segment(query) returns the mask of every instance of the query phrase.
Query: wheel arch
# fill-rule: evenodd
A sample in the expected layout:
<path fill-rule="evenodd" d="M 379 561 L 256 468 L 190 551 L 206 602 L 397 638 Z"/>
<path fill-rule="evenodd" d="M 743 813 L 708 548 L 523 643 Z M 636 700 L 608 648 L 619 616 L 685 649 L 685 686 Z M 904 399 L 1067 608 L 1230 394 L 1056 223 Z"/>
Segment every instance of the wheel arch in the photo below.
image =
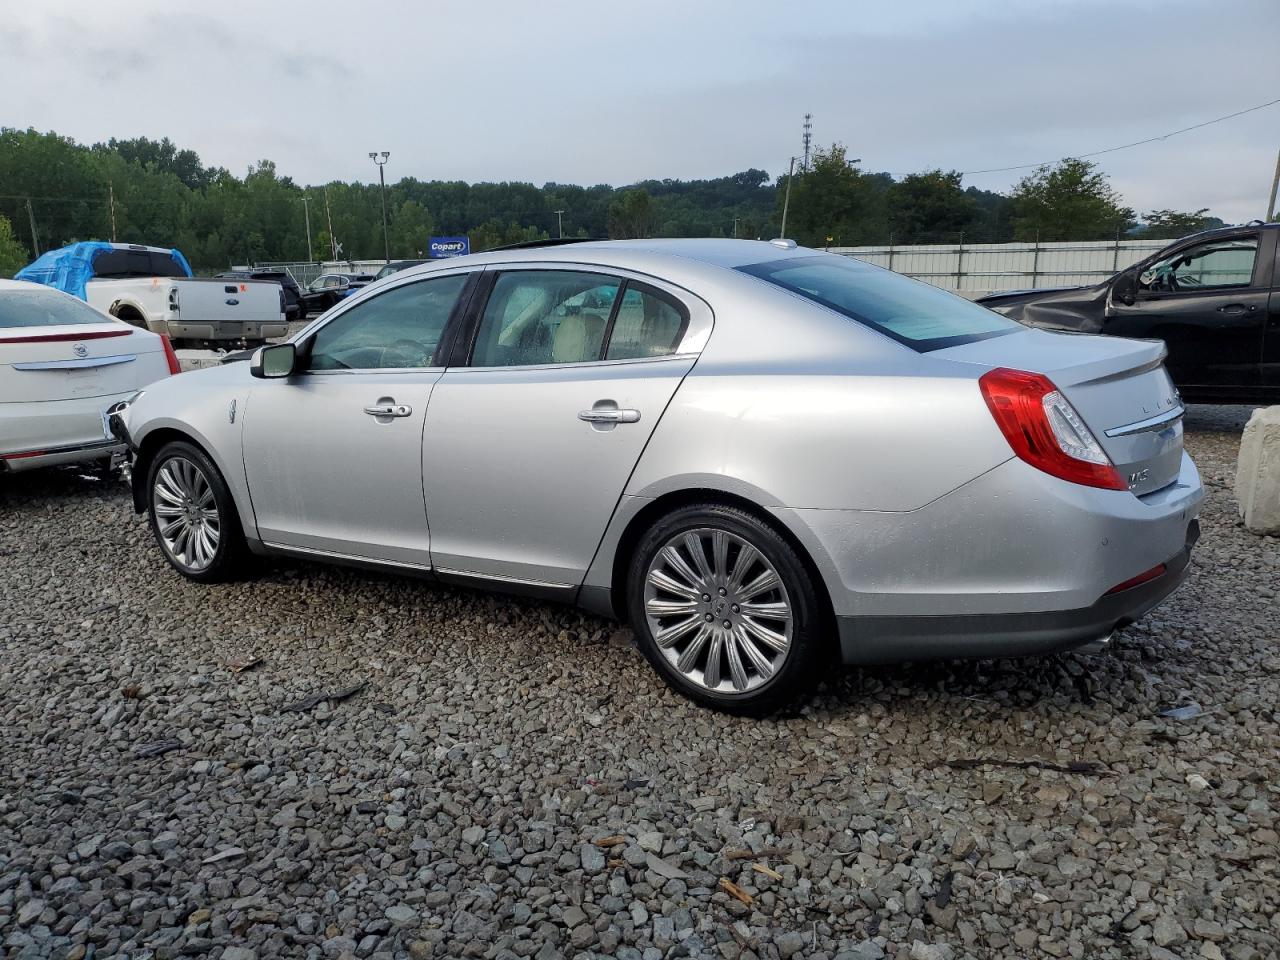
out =
<path fill-rule="evenodd" d="M 779 515 L 747 496 L 712 487 L 689 487 L 665 493 L 649 501 L 627 521 L 609 557 L 609 584 L 602 597 L 608 609 L 597 609 L 602 613 L 611 613 L 616 618 L 626 620 L 627 569 L 633 554 L 644 533 L 661 517 L 681 507 L 699 503 L 711 503 L 738 508 L 754 516 L 777 532 L 795 551 L 813 582 L 834 647 L 838 647 L 835 635 L 835 613 L 827 582 L 811 551 L 801 538 Z"/>
<path fill-rule="evenodd" d="M 127 323 L 145 330 L 150 330 L 150 321 L 144 309 L 132 301 L 121 299 L 113 302 L 108 311 L 110 315 Z"/>

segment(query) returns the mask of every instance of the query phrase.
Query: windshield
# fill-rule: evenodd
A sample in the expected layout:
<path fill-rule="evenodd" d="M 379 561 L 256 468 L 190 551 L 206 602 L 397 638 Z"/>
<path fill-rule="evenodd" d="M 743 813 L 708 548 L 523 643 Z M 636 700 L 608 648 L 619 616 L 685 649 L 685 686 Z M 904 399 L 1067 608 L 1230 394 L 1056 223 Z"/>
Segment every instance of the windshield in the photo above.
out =
<path fill-rule="evenodd" d="M 876 330 L 916 350 L 925 352 L 1007 334 L 1023 328 L 1015 321 L 931 285 L 847 257 L 819 256 L 771 261 L 736 268 L 827 307 Z"/>
<path fill-rule="evenodd" d="M 80 300 L 54 292 L 30 291 L 11 291 L 0 292 L 0 328 L 9 328 L 110 323 L 110 319 Z"/>

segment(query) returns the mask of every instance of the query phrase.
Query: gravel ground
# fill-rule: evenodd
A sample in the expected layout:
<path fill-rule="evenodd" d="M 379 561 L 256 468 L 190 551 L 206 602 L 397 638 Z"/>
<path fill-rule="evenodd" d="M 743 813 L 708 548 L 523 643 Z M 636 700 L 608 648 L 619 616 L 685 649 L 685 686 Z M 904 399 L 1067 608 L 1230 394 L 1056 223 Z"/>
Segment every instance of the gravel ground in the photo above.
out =
<path fill-rule="evenodd" d="M 66 470 L 0 480 L 0 956 L 255 958 L 661 956 L 858 958 L 1125 957 L 1271 958 L 1280 955 L 1280 756 L 1279 543 L 1243 531 L 1230 494 L 1242 409 L 1196 409 L 1188 441 L 1210 490 L 1190 583 L 1104 655 L 851 670 L 831 680 L 808 707 L 763 723 L 707 713 L 668 693 L 615 625 L 563 608 L 319 566 L 280 564 L 254 582 L 205 589 L 181 581 L 162 561 L 122 487 Z M 1194 703 L 1203 712 L 1177 720 L 1160 712 Z M 304 701 L 361 686 L 343 700 Z"/>

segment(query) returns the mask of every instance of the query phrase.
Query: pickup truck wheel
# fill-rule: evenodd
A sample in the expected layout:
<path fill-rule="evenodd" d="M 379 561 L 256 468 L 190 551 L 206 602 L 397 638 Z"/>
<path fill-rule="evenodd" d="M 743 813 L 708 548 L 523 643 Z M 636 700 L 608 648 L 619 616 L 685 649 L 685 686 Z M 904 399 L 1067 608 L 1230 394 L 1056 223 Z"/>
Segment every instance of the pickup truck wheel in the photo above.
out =
<path fill-rule="evenodd" d="M 119 319 L 133 326 L 143 329 L 148 329 L 148 325 L 145 317 L 137 310 L 131 307 L 125 307 L 117 310 L 114 315 Z"/>

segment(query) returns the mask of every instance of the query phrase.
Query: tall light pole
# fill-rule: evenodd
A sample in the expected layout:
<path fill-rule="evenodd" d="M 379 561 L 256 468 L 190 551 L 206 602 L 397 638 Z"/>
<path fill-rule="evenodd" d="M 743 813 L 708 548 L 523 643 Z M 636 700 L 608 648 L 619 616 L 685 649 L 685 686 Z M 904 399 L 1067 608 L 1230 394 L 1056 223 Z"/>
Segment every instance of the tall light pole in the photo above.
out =
<path fill-rule="evenodd" d="M 302 198 L 304 205 L 304 213 L 308 252 L 308 261 L 314 262 L 312 243 L 311 228 L 309 214 L 309 197 L 304 193 Z"/>
<path fill-rule="evenodd" d="M 796 159 L 793 155 L 790 159 L 786 190 L 784 196 L 784 207 L 781 225 L 780 236 L 781 240 L 786 238 L 786 225 L 789 206 L 789 199 L 794 171 L 795 161 Z"/>
<path fill-rule="evenodd" d="M 732 235 L 735 240 L 738 235 L 738 224 L 741 218 L 735 217 L 733 220 L 733 231 Z"/>
<path fill-rule="evenodd" d="M 378 167 L 379 172 L 384 240 L 384 257 L 386 263 L 390 263 L 389 250 L 389 238 L 386 203 L 384 167 L 389 157 L 389 151 L 369 152 L 369 156 Z"/>
<path fill-rule="evenodd" d="M 562 209 L 558 209 L 554 211 L 557 216 L 558 224 L 558 231 L 559 239 L 563 239 L 563 228 L 562 215 L 565 211 Z"/>

